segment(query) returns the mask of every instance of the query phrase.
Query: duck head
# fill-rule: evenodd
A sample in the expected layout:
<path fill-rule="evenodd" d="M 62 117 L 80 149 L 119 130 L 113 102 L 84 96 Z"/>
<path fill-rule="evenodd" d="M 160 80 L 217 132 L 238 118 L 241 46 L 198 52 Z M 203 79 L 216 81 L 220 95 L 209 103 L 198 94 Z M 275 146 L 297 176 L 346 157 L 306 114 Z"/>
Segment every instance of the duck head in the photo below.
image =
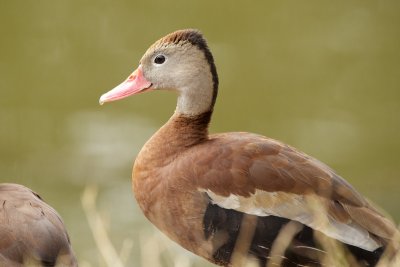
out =
<path fill-rule="evenodd" d="M 139 67 L 122 83 L 110 91 L 102 95 L 99 101 L 101 104 L 121 99 L 125 97 L 143 92 L 155 90 L 170 90 L 178 92 L 178 99 L 176 112 L 188 116 L 201 114 L 205 112 L 212 111 L 218 91 L 218 78 L 213 57 L 202 34 L 198 31 L 189 29 L 176 31 L 160 39 L 149 48 L 140 60 Z"/>

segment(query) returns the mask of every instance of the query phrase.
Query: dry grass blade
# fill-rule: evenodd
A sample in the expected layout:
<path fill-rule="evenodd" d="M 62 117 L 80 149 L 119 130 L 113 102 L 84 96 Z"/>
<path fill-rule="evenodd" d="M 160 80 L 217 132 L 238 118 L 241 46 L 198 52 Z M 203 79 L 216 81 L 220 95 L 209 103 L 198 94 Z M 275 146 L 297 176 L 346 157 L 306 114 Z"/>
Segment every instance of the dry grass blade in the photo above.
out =
<path fill-rule="evenodd" d="M 133 240 L 131 239 L 125 239 L 122 244 L 121 251 L 120 249 L 119 257 L 124 265 L 127 263 L 132 251 L 133 245 Z"/>
<path fill-rule="evenodd" d="M 329 238 L 323 234 L 315 230 L 314 235 L 315 241 L 321 245 L 323 250 L 327 252 L 322 259 L 320 259 L 323 266 L 342 267 L 358 267 L 360 266 L 354 258 L 341 243 L 331 238 Z M 323 214 L 326 214 L 327 207 L 317 198 L 312 196 L 308 196 L 307 201 L 308 205 L 312 208 L 314 219 L 317 225 L 325 229 L 329 229 L 330 225 L 328 218 Z"/>
<path fill-rule="evenodd" d="M 99 249 L 102 256 L 108 267 L 124 267 L 123 263 L 111 242 L 108 236 L 106 229 L 102 220 L 96 209 L 96 205 L 97 189 L 95 186 L 87 186 L 84 191 L 81 198 L 82 205 L 84 210 L 91 230 L 96 244 Z"/>
<path fill-rule="evenodd" d="M 142 267 L 143 266 L 161 267 L 161 262 L 160 264 L 159 256 L 161 253 L 160 243 L 159 241 L 154 235 L 152 236 L 147 233 L 141 233 L 140 236 L 141 258 Z"/>
<path fill-rule="evenodd" d="M 238 238 L 232 254 L 232 266 L 236 267 L 245 266 L 252 263 L 248 263 L 249 260 L 247 256 L 247 253 L 250 247 L 254 234 L 256 228 L 257 220 L 257 216 L 248 215 L 244 215 L 242 221 Z"/>
<path fill-rule="evenodd" d="M 270 258 L 266 267 L 281 266 L 282 262 L 283 261 L 286 249 L 289 247 L 291 242 L 292 242 L 293 238 L 302 228 L 302 226 L 298 223 L 294 221 L 292 221 L 285 225 L 280 231 L 271 249 Z"/>

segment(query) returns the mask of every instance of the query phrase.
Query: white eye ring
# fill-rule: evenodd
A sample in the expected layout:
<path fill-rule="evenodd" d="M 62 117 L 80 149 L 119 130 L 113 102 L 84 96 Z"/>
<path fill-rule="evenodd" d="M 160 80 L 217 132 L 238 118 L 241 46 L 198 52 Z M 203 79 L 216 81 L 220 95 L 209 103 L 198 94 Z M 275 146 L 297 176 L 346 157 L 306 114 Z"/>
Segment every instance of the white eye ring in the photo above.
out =
<path fill-rule="evenodd" d="M 155 64 L 159 65 L 163 64 L 166 60 L 166 57 L 162 54 L 160 54 L 156 56 L 153 61 Z"/>

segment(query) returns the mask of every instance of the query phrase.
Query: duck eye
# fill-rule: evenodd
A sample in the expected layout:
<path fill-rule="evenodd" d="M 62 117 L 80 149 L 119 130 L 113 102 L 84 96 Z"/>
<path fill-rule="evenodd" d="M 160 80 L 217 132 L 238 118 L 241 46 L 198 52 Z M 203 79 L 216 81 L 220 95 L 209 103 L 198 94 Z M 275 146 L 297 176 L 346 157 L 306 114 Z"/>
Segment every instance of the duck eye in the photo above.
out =
<path fill-rule="evenodd" d="M 157 55 L 154 59 L 154 63 L 158 64 L 162 64 L 164 63 L 166 59 L 164 55 Z"/>

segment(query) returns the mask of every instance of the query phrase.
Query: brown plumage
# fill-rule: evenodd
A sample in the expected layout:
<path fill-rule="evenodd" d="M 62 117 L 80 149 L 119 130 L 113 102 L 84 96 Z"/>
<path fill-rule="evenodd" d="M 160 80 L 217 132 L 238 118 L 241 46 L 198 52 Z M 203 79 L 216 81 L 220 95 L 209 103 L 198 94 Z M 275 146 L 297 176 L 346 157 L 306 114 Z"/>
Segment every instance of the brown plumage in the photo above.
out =
<path fill-rule="evenodd" d="M 72 251 L 70 241 L 62 220 L 56 211 L 42 200 L 39 195 L 24 186 L 16 184 L 0 184 L 0 266 L 16 267 L 25 266 L 77 266 L 77 261 Z"/>
<path fill-rule="evenodd" d="M 100 98 L 101 104 L 144 91 L 170 89 L 178 91 L 178 101 L 175 113 L 170 119 L 144 146 L 136 159 L 133 171 L 133 189 L 136 199 L 147 218 L 170 238 L 192 252 L 222 266 L 231 266 L 239 254 L 245 257 L 256 258 L 262 267 L 273 257 L 274 241 L 280 242 L 280 230 L 293 226 L 295 230 L 286 247 L 280 254 L 280 265 L 285 266 L 323 266 L 324 245 L 317 236 L 322 236 L 326 239 L 339 241 L 361 266 L 374 266 L 393 237 L 399 234 L 394 224 L 379 212 L 347 182 L 326 165 L 311 157 L 281 142 L 259 135 L 248 133 L 229 133 L 209 135 L 208 128 L 217 94 L 218 78 L 212 56 L 204 39 L 198 31 L 182 30 L 168 35 L 152 45 L 142 58 L 139 67 L 128 80 Z M 242 246 L 240 239 L 249 234 L 247 246 Z"/>

